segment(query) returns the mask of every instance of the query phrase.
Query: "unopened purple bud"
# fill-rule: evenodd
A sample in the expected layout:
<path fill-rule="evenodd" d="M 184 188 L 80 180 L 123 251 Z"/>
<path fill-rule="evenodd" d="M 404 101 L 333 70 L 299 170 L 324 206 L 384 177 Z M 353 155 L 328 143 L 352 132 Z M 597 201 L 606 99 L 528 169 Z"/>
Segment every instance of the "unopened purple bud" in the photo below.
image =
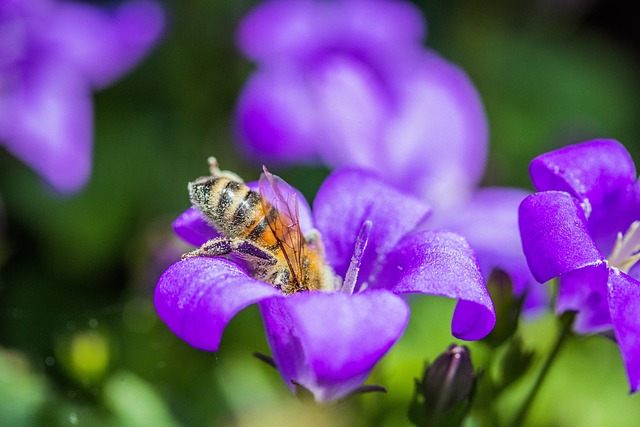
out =
<path fill-rule="evenodd" d="M 427 408 L 431 408 L 437 412 L 445 411 L 453 407 L 462 401 L 468 398 L 473 388 L 474 379 L 473 368 L 468 348 L 464 346 L 451 345 L 447 351 L 439 356 L 426 371 L 423 381 L 425 393 Z"/>
<path fill-rule="evenodd" d="M 417 425 L 426 426 L 459 426 L 465 418 L 473 394 L 476 378 L 474 374 L 469 350 L 466 346 L 451 345 L 446 352 L 442 353 L 426 370 L 421 382 L 417 381 L 417 392 L 410 413 L 410 417 Z"/>

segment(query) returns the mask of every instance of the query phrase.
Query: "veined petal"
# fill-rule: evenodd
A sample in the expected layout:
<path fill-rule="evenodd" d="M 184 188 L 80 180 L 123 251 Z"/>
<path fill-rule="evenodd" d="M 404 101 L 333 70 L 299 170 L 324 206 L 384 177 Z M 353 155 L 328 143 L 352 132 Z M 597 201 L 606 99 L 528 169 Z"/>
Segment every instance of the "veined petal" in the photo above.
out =
<path fill-rule="evenodd" d="M 577 313 L 573 328 L 577 332 L 582 334 L 602 332 L 611 329 L 611 318 L 609 312 L 607 293 L 608 268 L 605 263 L 594 266 L 589 266 L 565 273 L 560 277 L 556 309 L 559 314 L 568 311 L 576 311 Z"/>
<path fill-rule="evenodd" d="M 286 298 L 276 298 L 263 301 L 260 305 L 273 355 L 284 381 L 293 389 L 292 380 L 310 390 L 318 401 L 325 402 L 341 398 L 361 385 L 377 362 L 401 336 L 408 322 L 409 308 L 402 299 L 386 291 L 371 291 L 357 294 L 311 292 L 296 294 Z"/>
<path fill-rule="evenodd" d="M 370 172 L 354 169 L 343 169 L 335 172 L 326 179 L 319 190 L 313 204 L 313 212 L 316 225 L 323 237 L 327 260 L 337 274 L 344 277 L 350 262 L 357 236 L 364 222 L 368 220 L 372 222 L 367 248 L 364 253 L 357 283 L 361 284 L 367 281 L 369 285 L 374 285 L 376 275 L 385 257 L 405 235 L 416 227 L 430 212 L 429 207 L 421 200 L 398 191 L 384 183 Z"/>
<path fill-rule="evenodd" d="M 614 333 L 623 358 L 630 384 L 631 392 L 636 392 L 640 386 L 640 282 L 612 267 L 609 271 L 608 289 L 609 305 Z"/>
<path fill-rule="evenodd" d="M 155 290 L 154 303 L 159 316 L 176 335 L 194 347 L 216 352 L 224 329 L 229 321 L 242 309 L 256 302 L 283 294 L 274 287 L 251 278 L 245 271 L 231 261 L 221 258 L 194 257 L 175 263 L 161 276 Z"/>
<path fill-rule="evenodd" d="M 528 196 L 519 207 L 519 223 L 524 253 L 531 271 L 536 279 L 542 283 L 567 272 L 591 265 L 597 265 L 604 262 L 604 258 L 597 248 L 589 233 L 584 212 L 577 199 L 562 191 L 545 191 Z"/>
<path fill-rule="evenodd" d="M 452 322 L 452 334 L 460 339 L 471 340 L 480 339 L 487 335 L 494 327 L 496 320 L 494 307 L 481 274 L 473 252 L 465 240 L 460 236 L 450 232 L 442 232 L 426 230 L 414 233 L 404 237 L 397 247 L 386 256 L 386 261 L 378 280 L 382 285 L 398 294 L 417 293 L 442 296 L 458 299 Z"/>
<path fill-rule="evenodd" d="M 209 240 L 220 237 L 220 235 L 206 220 L 201 212 L 196 207 L 191 207 L 181 214 L 172 224 L 174 232 L 183 240 L 195 246 L 200 246 Z"/>
<path fill-rule="evenodd" d="M 602 206 L 605 210 L 608 203 L 617 203 L 620 198 L 627 199 L 632 192 L 636 177 L 636 170 L 632 159 L 626 149 L 618 142 L 614 140 L 600 139 L 565 147 L 542 155 L 531 161 L 530 168 L 530 173 L 534 186 L 538 191 L 557 190 L 567 192 L 581 200 L 587 199 L 595 212 Z"/>

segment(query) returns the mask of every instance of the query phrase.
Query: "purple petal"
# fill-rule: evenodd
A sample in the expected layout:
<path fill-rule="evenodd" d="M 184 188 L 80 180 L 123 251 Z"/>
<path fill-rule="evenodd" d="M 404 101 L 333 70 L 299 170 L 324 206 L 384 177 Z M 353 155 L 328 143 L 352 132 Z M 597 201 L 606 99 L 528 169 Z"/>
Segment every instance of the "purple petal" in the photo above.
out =
<path fill-rule="evenodd" d="M 315 107 L 314 102 L 299 72 L 294 69 L 281 68 L 275 71 L 271 70 L 262 70 L 255 73 L 249 80 L 240 96 L 235 115 L 236 127 L 241 150 L 256 163 L 266 162 L 270 164 L 277 162 L 310 162 L 317 159 L 315 140 Z"/>
<path fill-rule="evenodd" d="M 624 361 L 632 393 L 636 392 L 640 386 L 640 282 L 612 267 L 609 271 L 608 293 L 609 297 L 609 307 L 613 324 L 614 333 Z"/>
<path fill-rule="evenodd" d="M 487 280 L 492 271 L 496 268 L 506 271 L 512 279 L 515 294 L 520 295 L 526 291 L 525 311 L 530 312 L 546 306 L 548 299 L 545 287 L 540 286 L 534 279 L 527 265 L 524 255 L 518 225 L 518 208 L 523 199 L 531 193 L 522 190 L 509 188 L 485 188 L 477 191 L 470 200 L 459 208 L 440 214 L 437 210 L 427 223 L 430 229 L 447 229 L 462 235 L 472 247 L 477 257 L 483 277 Z"/>
<path fill-rule="evenodd" d="M 398 187 L 424 198 L 434 205 L 434 210 L 444 209 L 462 203 L 483 175 L 487 156 L 488 128 L 483 106 L 479 94 L 468 77 L 461 69 L 430 51 L 423 51 L 412 75 L 398 76 L 396 97 L 400 100 L 397 110 L 387 125 L 384 144 L 378 151 L 375 163 L 368 166 L 375 169 L 383 167 L 388 178 Z"/>
<path fill-rule="evenodd" d="M 358 55 L 328 54 L 317 60 L 309 70 L 285 66 L 259 71 L 245 89 L 237 110 L 237 124 L 244 151 L 251 157 L 285 161 L 314 161 L 320 156 L 325 163 L 333 167 L 356 166 L 374 170 L 384 168 L 387 179 L 404 190 L 440 203 L 444 207 L 461 203 L 483 174 L 487 149 L 487 125 L 481 101 L 469 78 L 458 68 L 434 54 L 413 50 L 387 58 L 382 51 L 364 58 Z"/>
<path fill-rule="evenodd" d="M 186 242 L 198 247 L 210 240 L 221 236 L 206 220 L 202 213 L 197 208 L 191 207 L 183 213 L 173 222 L 172 226 L 175 233 Z"/>
<path fill-rule="evenodd" d="M 443 296 L 459 299 L 452 321 L 452 334 L 460 339 L 473 340 L 481 339 L 493 329 L 496 320 L 495 311 L 473 252 L 465 240 L 458 235 L 448 232 L 420 231 L 404 237 L 397 247 L 386 256 L 386 262 L 379 278 L 379 284 L 399 294 L 414 293 Z"/>
<path fill-rule="evenodd" d="M 92 108 L 90 91 L 76 71 L 58 63 L 44 60 L 35 63 L 11 86 L 7 87 L 0 100 L 0 139 L 10 152 L 34 169 L 52 184 L 58 191 L 65 192 L 76 191 L 84 185 L 89 177 L 91 166 Z"/>
<path fill-rule="evenodd" d="M 608 307 L 607 286 L 608 269 L 605 263 L 594 266 L 589 266 L 563 274 L 560 278 L 556 309 L 559 314 L 568 311 L 577 311 L 573 329 L 577 332 L 583 334 L 600 332 L 611 329 L 611 320 Z"/>
<path fill-rule="evenodd" d="M 395 80 L 402 81 L 402 76 L 386 69 L 397 68 L 395 64 L 401 64 L 406 68 L 414 68 L 405 63 L 414 61 L 415 48 L 410 56 L 394 52 L 391 56 L 372 47 L 372 52 L 343 52 L 334 45 L 323 48 L 322 52 L 309 63 L 302 59 L 297 62 L 281 61 L 265 65 L 254 75 L 241 96 L 236 115 L 237 129 L 247 156 L 259 159 L 265 158 L 283 162 L 317 161 L 319 157 L 332 166 L 339 166 L 343 164 L 370 166 L 378 161 L 385 130 L 394 106 L 396 94 L 391 86 Z M 357 45 L 358 49 L 368 50 L 366 45 Z"/>
<path fill-rule="evenodd" d="M 356 55 L 347 55 L 335 53 L 317 60 L 312 69 L 308 74 L 308 89 L 312 94 L 317 116 L 317 123 L 315 145 L 323 161 L 333 167 L 347 166 L 372 167 L 387 163 L 391 158 L 384 158 L 384 163 L 380 161 L 381 157 L 388 153 L 384 145 L 387 126 L 392 117 L 395 104 L 398 100 L 393 87 L 393 78 L 388 82 L 390 75 L 385 75 L 383 66 L 364 60 Z M 402 147 L 405 141 L 398 141 L 398 147 Z"/>
<path fill-rule="evenodd" d="M 92 111 L 90 90 L 92 85 L 108 83 L 136 62 L 157 36 L 162 18 L 159 6 L 145 1 L 136 1 L 122 5 L 112 16 L 101 9 L 75 2 L 31 1 L 2 2 L 3 25 L 0 31 L 0 68 L 2 92 L 0 96 L 0 138 L 10 151 L 42 175 L 60 192 L 76 191 L 86 183 L 91 169 L 91 147 Z"/>
<path fill-rule="evenodd" d="M 61 2 L 55 9 L 51 17 L 47 35 L 56 47 L 61 58 L 79 69 L 95 86 L 105 86 L 135 65 L 147 52 L 160 35 L 163 25 L 163 12 L 159 5 L 154 2 L 142 0 L 136 0 L 125 3 L 113 12 L 76 2 Z"/>
<path fill-rule="evenodd" d="M 558 191 L 546 191 L 531 195 L 522 202 L 519 212 L 519 224 L 522 240 L 524 253 L 532 273 L 538 282 L 545 282 L 564 273 L 591 265 L 599 265 L 605 261 L 589 234 L 583 209 L 575 198 L 566 192 Z"/>
<path fill-rule="evenodd" d="M 224 329 L 234 315 L 247 306 L 267 298 L 282 295 L 280 291 L 269 285 L 249 277 L 245 271 L 229 260 L 222 258 L 214 258 L 196 257 L 177 262 L 170 267 L 160 278 L 155 290 L 154 303 L 159 316 L 175 334 L 194 347 L 216 352 Z"/>
<path fill-rule="evenodd" d="M 238 34 L 238 44 L 245 54 L 251 58 L 258 61 L 268 59 L 274 56 L 291 56 L 323 46 L 359 39 L 362 44 L 384 43 L 394 45 L 411 42 L 416 43 L 424 36 L 424 26 L 421 15 L 415 7 L 408 3 L 389 1 L 367 1 L 357 0 L 334 2 L 281 0 L 264 3 L 252 11 L 242 22 Z"/>
<path fill-rule="evenodd" d="M 390 187 L 369 172 L 352 169 L 345 169 L 334 172 L 326 179 L 319 190 L 312 206 L 316 225 L 322 235 L 328 263 L 333 267 L 335 272 L 342 277 L 346 274 L 354 249 L 357 237 L 363 223 L 369 219 L 372 223 L 367 248 L 364 253 L 358 280 L 359 284 L 368 281 L 371 286 L 384 258 L 405 235 L 416 227 L 429 213 L 430 209 L 423 201 L 402 193 Z"/>
<path fill-rule="evenodd" d="M 402 299 L 386 291 L 371 291 L 359 294 L 309 292 L 297 294 L 290 297 L 265 300 L 260 305 L 273 355 L 284 381 L 292 388 L 291 380 L 295 380 L 313 393 L 317 401 L 324 402 L 334 400 L 344 396 L 362 384 L 375 364 L 401 336 L 408 322 L 409 308 Z"/>
<path fill-rule="evenodd" d="M 568 192 L 581 200 L 586 207 L 590 233 L 600 250 L 607 253 L 612 249 L 617 233 L 626 231 L 630 224 L 638 218 L 638 209 L 640 209 L 640 189 L 635 187 L 636 171 L 630 155 L 621 144 L 613 140 L 595 140 L 570 146 L 543 155 L 533 160 L 530 166 L 531 176 L 535 186 L 540 190 L 559 190 Z"/>
<path fill-rule="evenodd" d="M 324 161 L 334 167 L 355 166 L 377 171 L 384 170 L 386 180 L 402 189 L 445 207 L 460 204 L 483 175 L 487 150 L 487 124 L 479 96 L 468 78 L 461 70 L 433 53 L 415 50 L 387 59 L 401 63 L 404 67 L 392 67 L 384 62 L 384 56 L 379 52 L 375 61 L 364 62 L 359 58 L 326 58 L 314 68 L 313 95 L 318 111 L 317 147 Z"/>
<path fill-rule="evenodd" d="M 622 197 L 626 198 L 632 192 L 636 177 L 636 173 L 634 163 L 626 149 L 618 141 L 601 139 L 569 146 L 544 154 L 534 159 L 530 165 L 530 173 L 534 185 L 538 191 L 555 190 L 564 191 L 569 193 L 581 200 L 587 199 L 594 210 Z"/>

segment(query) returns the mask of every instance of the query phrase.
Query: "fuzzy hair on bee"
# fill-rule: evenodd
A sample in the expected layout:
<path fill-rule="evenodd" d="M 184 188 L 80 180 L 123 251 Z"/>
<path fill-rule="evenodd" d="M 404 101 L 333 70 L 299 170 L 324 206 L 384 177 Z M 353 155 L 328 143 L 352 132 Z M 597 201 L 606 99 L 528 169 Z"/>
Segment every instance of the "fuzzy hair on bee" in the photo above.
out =
<path fill-rule="evenodd" d="M 210 176 L 200 177 L 188 185 L 191 202 L 221 236 L 206 242 L 199 248 L 184 255 L 183 258 L 198 256 L 212 257 L 233 255 L 245 261 L 250 273 L 254 278 L 271 284 L 288 295 L 296 292 L 320 290 L 330 291 L 339 288 L 339 280 L 325 261 L 321 238 L 317 230 L 310 230 L 305 237 L 300 228 L 297 199 L 297 194 L 285 181 L 263 169 L 259 182 L 259 191 L 253 191 L 236 173 L 220 170 L 215 157 L 209 157 Z"/>

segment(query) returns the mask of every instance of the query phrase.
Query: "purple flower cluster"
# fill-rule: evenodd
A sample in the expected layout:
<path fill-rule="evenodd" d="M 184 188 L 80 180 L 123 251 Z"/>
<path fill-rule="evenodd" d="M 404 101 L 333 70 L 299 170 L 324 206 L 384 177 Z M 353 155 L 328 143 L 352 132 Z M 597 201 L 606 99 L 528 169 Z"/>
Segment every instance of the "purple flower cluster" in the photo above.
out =
<path fill-rule="evenodd" d="M 92 112 L 91 92 L 111 83 L 141 60 L 160 35 L 163 24 L 163 14 L 158 4 L 145 0 L 131 0 L 112 10 L 104 10 L 85 3 L 51 0 L 1 0 L 0 5 L 0 144 L 38 172 L 58 191 L 67 192 L 77 190 L 87 181 L 91 167 Z"/>
<path fill-rule="evenodd" d="M 409 309 L 401 295 L 408 293 L 436 295 L 459 299 L 452 321 L 452 335 L 465 340 L 480 339 L 490 332 L 495 323 L 495 312 L 473 253 L 463 238 L 450 232 L 421 230 L 417 227 L 430 215 L 430 209 L 420 200 L 393 189 L 370 173 L 355 169 L 335 171 L 321 186 L 313 204 L 313 212 L 300 197 L 299 212 L 302 231 L 307 232 L 314 226 L 321 234 L 328 264 L 344 283 L 342 289 L 331 292 L 321 291 L 300 292 L 287 296 L 274 286 L 251 277 L 244 263 L 234 258 L 214 257 L 188 258 L 171 266 L 160 279 L 155 292 L 155 304 L 159 315 L 174 333 L 195 347 L 212 351 L 217 350 L 225 326 L 236 313 L 248 305 L 258 302 L 275 363 L 285 383 L 293 390 L 297 384 L 312 392 L 316 400 L 323 402 L 341 398 L 358 388 L 376 363 L 400 337 L 408 321 Z M 188 242 L 198 246 L 221 234 L 207 223 L 200 211 L 191 208 L 174 222 L 175 232 Z"/>
<path fill-rule="evenodd" d="M 401 294 L 414 293 L 444 296 L 459 299 L 452 321 L 453 336 L 472 341 L 488 335 L 497 319 L 483 279 L 496 267 L 510 274 L 516 295 L 526 294 L 525 310 L 541 308 L 548 301 L 545 288 L 530 283 L 560 277 L 557 311 L 577 311 L 575 330 L 580 333 L 612 332 L 621 350 L 633 391 L 640 387 L 640 266 L 640 191 L 633 162 L 624 148 L 615 141 L 598 140 L 544 154 L 531 163 L 531 176 L 538 193 L 506 188 L 477 189 L 486 164 L 487 124 L 478 94 L 464 72 L 421 45 L 426 26 L 416 8 L 408 3 L 386 0 L 275 0 L 259 5 L 242 23 L 237 37 L 242 51 L 258 64 L 237 105 L 236 125 L 245 153 L 261 162 L 299 163 L 320 161 L 336 169 L 322 185 L 311 208 L 298 196 L 301 232 L 319 231 L 328 265 L 343 284 L 334 290 L 292 292 L 289 296 L 272 284 L 255 279 L 242 257 L 189 257 L 171 266 L 160 278 L 155 294 L 156 311 L 174 333 L 197 348 L 216 352 L 226 325 L 237 312 L 254 303 L 259 305 L 276 368 L 292 391 L 301 385 L 322 402 L 337 400 L 357 390 L 379 360 L 401 336 L 408 321 L 409 309 Z M 174 231 L 186 241 L 199 247 L 214 238 L 229 237 L 209 223 L 195 206 L 174 221 Z"/>
<path fill-rule="evenodd" d="M 633 160 L 622 145 L 612 140 L 594 140 L 552 151 L 535 158 L 530 165 L 531 179 L 538 192 L 525 199 L 520 208 L 520 226 L 525 254 L 532 272 L 538 281 L 543 282 L 559 276 L 558 312 L 577 311 L 574 330 L 579 333 L 613 332 L 626 366 L 632 393 L 640 388 L 640 267 L 636 264 L 640 257 L 640 189 Z"/>
<path fill-rule="evenodd" d="M 518 205 L 529 193 L 519 189 L 497 188 L 476 189 L 486 166 L 488 127 L 481 100 L 472 83 L 462 70 L 422 45 L 426 26 L 419 11 L 410 3 L 385 0 L 277 0 L 261 4 L 242 21 L 238 34 L 238 45 L 245 55 L 257 63 L 257 68 L 244 89 L 237 106 L 236 124 L 243 151 L 259 162 L 323 162 L 332 167 L 354 166 L 374 171 L 398 188 L 426 200 L 435 210 L 429 227 L 450 229 L 464 236 L 477 254 L 485 280 L 494 268 L 501 268 L 511 276 L 516 294 L 527 293 L 525 309 L 530 312 L 544 306 L 547 301 L 546 291 L 535 284 L 522 253 L 517 220 Z"/>

